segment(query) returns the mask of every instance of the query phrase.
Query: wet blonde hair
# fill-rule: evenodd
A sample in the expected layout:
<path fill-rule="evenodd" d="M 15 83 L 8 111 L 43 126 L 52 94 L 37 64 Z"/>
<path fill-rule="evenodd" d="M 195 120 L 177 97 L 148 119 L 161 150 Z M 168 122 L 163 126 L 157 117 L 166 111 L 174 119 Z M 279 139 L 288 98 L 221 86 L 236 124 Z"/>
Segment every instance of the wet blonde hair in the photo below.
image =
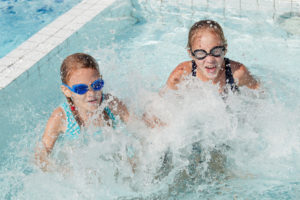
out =
<path fill-rule="evenodd" d="M 83 53 L 75 53 L 65 58 L 61 65 L 60 72 L 61 79 L 62 83 L 67 84 L 73 71 L 80 69 L 86 68 L 95 69 L 99 75 L 100 77 L 100 72 L 98 64 L 95 59 L 91 56 L 87 54 Z M 80 127 L 83 123 L 83 122 L 80 118 L 77 110 L 76 109 L 72 109 L 73 106 L 74 108 L 74 103 L 70 97 L 66 97 L 68 103 L 71 108 L 71 109 L 72 113 Z"/>
<path fill-rule="evenodd" d="M 200 31 L 208 30 L 213 32 L 217 35 L 219 36 L 222 41 L 224 46 L 227 47 L 227 42 L 224 35 L 222 28 L 216 21 L 210 20 L 202 20 L 195 23 L 194 24 L 190 29 L 189 31 L 187 47 L 190 51 L 191 50 L 192 44 L 193 39 L 197 32 Z"/>

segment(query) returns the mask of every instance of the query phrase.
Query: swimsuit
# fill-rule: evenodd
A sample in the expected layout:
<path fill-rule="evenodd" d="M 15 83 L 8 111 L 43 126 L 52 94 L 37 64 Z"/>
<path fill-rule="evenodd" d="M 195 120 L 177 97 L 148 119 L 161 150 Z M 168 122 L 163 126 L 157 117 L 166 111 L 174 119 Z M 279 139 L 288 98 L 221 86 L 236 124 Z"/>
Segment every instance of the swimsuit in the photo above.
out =
<path fill-rule="evenodd" d="M 238 86 L 235 84 L 233 75 L 231 69 L 230 64 L 230 60 L 228 58 L 224 58 L 225 64 L 225 73 L 226 81 L 226 85 L 230 85 L 231 89 L 233 92 L 238 91 Z M 192 60 L 192 76 L 196 77 L 196 72 L 197 66 L 194 60 Z"/>
<path fill-rule="evenodd" d="M 80 133 L 80 127 L 75 118 L 68 104 L 69 103 L 64 103 L 60 106 L 62 107 L 64 111 L 66 116 L 67 126 L 66 130 L 64 135 L 71 138 L 77 138 Z M 108 115 L 109 117 L 112 121 L 112 127 L 115 128 L 116 124 L 116 120 L 114 115 L 109 108 L 110 107 L 105 107 L 104 110 Z M 101 133 L 100 131 L 99 133 Z"/>
<path fill-rule="evenodd" d="M 66 116 L 67 126 L 65 133 L 60 136 L 62 136 L 61 140 L 63 138 L 67 138 L 72 140 L 74 139 L 78 139 L 79 136 L 81 131 L 80 128 L 80 127 L 75 118 L 72 112 L 68 103 L 64 103 L 60 106 L 62 107 L 64 111 Z M 112 125 L 113 129 L 115 129 L 117 124 L 119 123 L 119 121 L 112 112 L 108 106 L 107 105 L 104 109 L 104 110 L 112 121 Z M 135 150 L 133 146 L 129 145 L 127 146 L 126 147 L 126 151 L 127 155 L 129 158 L 133 158 L 135 153 Z M 94 135 L 98 135 L 102 133 L 101 129 L 97 129 L 97 130 L 94 134 Z M 104 94 L 103 97 L 104 99 Z"/>

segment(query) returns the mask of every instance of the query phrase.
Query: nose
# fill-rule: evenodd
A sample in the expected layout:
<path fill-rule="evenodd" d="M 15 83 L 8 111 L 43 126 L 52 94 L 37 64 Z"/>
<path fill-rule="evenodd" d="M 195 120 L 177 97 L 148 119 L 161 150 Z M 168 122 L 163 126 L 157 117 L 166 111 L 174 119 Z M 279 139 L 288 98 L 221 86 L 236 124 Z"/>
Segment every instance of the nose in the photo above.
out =
<path fill-rule="evenodd" d="M 207 62 L 211 62 L 209 63 L 215 62 L 215 58 L 212 54 L 208 54 L 205 59 Z"/>
<path fill-rule="evenodd" d="M 91 86 L 89 86 L 88 89 L 87 94 L 94 94 L 95 92 Z"/>

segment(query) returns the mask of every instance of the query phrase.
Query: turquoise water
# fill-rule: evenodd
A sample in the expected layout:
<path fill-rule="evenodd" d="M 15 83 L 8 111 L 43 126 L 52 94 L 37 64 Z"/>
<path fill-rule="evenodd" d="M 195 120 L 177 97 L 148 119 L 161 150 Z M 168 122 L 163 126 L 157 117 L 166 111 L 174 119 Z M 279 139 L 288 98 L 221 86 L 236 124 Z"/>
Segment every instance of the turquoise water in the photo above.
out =
<path fill-rule="evenodd" d="M 300 36 L 289 33 L 278 24 L 278 19 L 264 10 L 242 12 L 236 9 L 229 9 L 225 12 L 221 5 L 192 5 L 175 1 L 140 1 L 119 1 L 99 15 L 19 78 L 1 91 L 0 113 L 1 140 L 0 199 L 300 199 L 300 166 L 299 85 L 299 59 Z M 84 51 L 97 58 L 106 83 L 105 90 L 121 98 L 136 115 L 140 117 L 145 110 L 155 114 L 168 123 L 166 128 L 149 130 L 140 122 L 114 130 L 105 130 L 102 138 L 93 138 L 86 134 L 88 142 L 77 146 L 59 144 L 53 153 L 53 158 L 71 170 L 67 172 L 41 173 L 32 162 L 34 149 L 42 134 L 47 120 L 53 109 L 63 102 L 64 98 L 59 90 L 59 66 L 64 57 L 77 51 Z M 228 58 L 242 62 L 262 83 L 262 91 L 252 91 L 242 88 L 240 96 L 229 95 L 226 103 L 221 99 L 215 87 L 192 79 L 185 82 L 190 89 L 167 93 L 163 98 L 157 95 L 170 73 L 178 63 L 189 59 L 185 49 L 189 27 L 196 21 L 205 18 L 214 19 L 222 25 L 229 45 Z M 135 148 L 138 164 L 136 173 L 132 173 L 123 149 L 129 144 Z M 164 152 L 169 152 L 167 162 L 163 163 Z"/>
<path fill-rule="evenodd" d="M 0 7 L 0 35 L 1 33 L 0 42 L 1 47 L 0 54 L 0 58 L 3 57 L 22 43 L 34 34 L 57 18 L 59 16 L 67 11 L 75 5 L 79 3 L 82 0 L 48 0 L 44 1 L 34 0 L 1 0 Z"/>

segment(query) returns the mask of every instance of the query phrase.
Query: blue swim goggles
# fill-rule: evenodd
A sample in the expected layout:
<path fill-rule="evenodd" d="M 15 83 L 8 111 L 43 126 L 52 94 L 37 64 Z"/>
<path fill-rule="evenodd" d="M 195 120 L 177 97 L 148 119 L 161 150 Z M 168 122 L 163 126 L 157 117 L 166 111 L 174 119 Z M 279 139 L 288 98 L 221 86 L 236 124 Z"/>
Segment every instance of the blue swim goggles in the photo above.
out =
<path fill-rule="evenodd" d="M 89 86 L 85 84 L 76 84 L 71 87 L 63 83 L 63 85 L 70 89 L 73 92 L 77 94 L 82 95 L 86 93 L 89 89 Z M 93 90 L 96 91 L 100 91 L 103 87 L 104 85 L 104 81 L 102 79 L 98 79 L 96 80 L 90 85 Z"/>

